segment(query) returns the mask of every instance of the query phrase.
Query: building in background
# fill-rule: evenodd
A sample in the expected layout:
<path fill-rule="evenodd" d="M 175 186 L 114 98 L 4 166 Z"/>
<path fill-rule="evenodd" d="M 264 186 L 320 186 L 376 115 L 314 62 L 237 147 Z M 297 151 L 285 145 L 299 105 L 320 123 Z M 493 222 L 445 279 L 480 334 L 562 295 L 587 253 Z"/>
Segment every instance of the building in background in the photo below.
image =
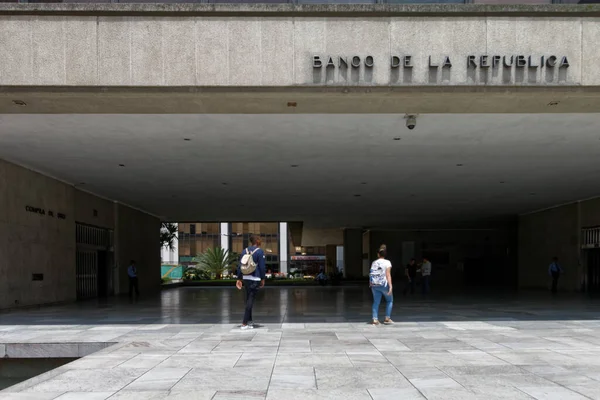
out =
<path fill-rule="evenodd" d="M 239 254 L 249 246 L 250 235 L 256 234 L 260 236 L 263 242 L 262 247 L 266 256 L 267 271 L 288 273 L 289 249 L 295 248 L 286 222 L 193 222 L 191 223 L 179 223 L 178 242 L 178 261 L 180 265 L 188 266 L 196 264 L 195 257 L 210 248 L 221 247 L 234 253 Z"/>

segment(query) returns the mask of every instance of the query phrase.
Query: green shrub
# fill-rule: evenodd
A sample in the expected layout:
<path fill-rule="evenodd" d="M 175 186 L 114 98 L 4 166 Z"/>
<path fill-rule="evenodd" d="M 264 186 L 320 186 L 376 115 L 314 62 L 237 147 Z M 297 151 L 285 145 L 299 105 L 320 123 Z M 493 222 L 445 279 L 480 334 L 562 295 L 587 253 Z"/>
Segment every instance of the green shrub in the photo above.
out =
<path fill-rule="evenodd" d="M 183 274 L 183 279 L 186 280 L 209 280 L 212 278 L 211 277 L 210 273 L 200 268 L 194 267 L 188 267 Z"/>

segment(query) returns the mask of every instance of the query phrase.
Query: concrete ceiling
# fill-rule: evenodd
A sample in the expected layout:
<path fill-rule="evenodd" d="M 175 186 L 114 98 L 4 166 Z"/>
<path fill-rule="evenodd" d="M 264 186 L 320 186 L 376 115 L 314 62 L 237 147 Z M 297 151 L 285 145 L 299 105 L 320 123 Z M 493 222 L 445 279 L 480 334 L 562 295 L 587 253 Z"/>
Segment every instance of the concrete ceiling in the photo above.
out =
<path fill-rule="evenodd" d="M 559 204 L 600 195 L 600 114 L 427 114 L 419 116 L 416 129 L 407 130 L 402 114 L 349 115 L 345 114 L 245 115 L 226 114 L 144 115 L 0 115 L 0 158 L 20 164 L 77 185 L 85 190 L 126 203 L 173 221 L 210 220 L 278 220 L 301 221 L 311 227 L 409 227 L 413 228 L 484 223 Z"/>

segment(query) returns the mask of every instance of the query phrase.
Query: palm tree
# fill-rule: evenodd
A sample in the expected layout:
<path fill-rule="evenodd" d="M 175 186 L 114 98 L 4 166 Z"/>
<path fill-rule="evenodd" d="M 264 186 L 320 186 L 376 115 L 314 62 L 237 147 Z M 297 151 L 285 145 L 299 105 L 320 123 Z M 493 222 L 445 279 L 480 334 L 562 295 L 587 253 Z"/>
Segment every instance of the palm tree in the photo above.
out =
<path fill-rule="evenodd" d="M 238 262 L 237 255 L 229 251 L 219 247 L 205 249 L 205 252 L 197 255 L 196 259 L 198 263 L 198 267 L 209 273 L 217 279 L 221 279 L 224 272 L 228 270 L 232 270 L 237 263 Z"/>
<path fill-rule="evenodd" d="M 171 223 L 162 223 L 160 231 L 160 240 L 161 248 L 166 248 L 170 251 L 173 251 L 175 248 L 175 243 L 177 236 L 177 231 L 178 227 L 177 224 Z"/>

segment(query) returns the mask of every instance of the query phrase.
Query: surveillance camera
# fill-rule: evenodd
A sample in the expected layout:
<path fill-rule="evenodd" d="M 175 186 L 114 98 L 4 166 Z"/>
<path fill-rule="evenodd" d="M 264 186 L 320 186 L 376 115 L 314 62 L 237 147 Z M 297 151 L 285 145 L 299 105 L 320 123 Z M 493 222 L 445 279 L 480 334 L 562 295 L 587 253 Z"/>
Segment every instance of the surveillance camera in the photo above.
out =
<path fill-rule="evenodd" d="M 412 130 L 415 128 L 416 124 L 416 115 L 408 115 L 408 113 L 405 117 L 406 121 L 406 125 L 408 129 Z"/>

